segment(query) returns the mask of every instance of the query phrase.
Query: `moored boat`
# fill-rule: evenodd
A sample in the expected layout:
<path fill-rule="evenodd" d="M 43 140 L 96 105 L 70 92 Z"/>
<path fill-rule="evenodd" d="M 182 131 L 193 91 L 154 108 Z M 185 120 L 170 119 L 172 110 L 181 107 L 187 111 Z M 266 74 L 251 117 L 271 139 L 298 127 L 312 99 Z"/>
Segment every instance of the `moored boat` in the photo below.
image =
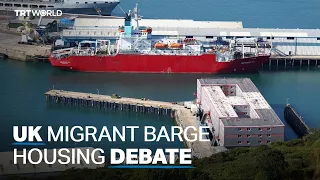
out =
<path fill-rule="evenodd" d="M 49 58 L 52 66 L 62 69 L 75 71 L 96 72 L 118 72 L 141 73 L 212 73 L 257 72 L 262 64 L 268 62 L 269 58 L 269 54 L 265 53 L 267 51 L 261 51 L 261 47 L 258 43 L 258 41 L 251 38 L 249 44 L 247 39 L 238 39 L 223 43 L 222 45 L 217 43 L 209 47 L 205 47 L 201 42 L 194 39 L 187 38 L 183 39 L 175 37 L 156 39 L 152 37 L 152 29 L 149 27 L 140 27 L 139 24 L 138 8 L 136 7 L 134 11 L 134 18 L 131 18 L 131 12 L 129 12 L 124 26 L 119 28 L 119 36 L 115 43 L 107 39 L 106 40 L 86 41 L 80 42 L 77 48 L 70 48 L 53 51 Z"/>

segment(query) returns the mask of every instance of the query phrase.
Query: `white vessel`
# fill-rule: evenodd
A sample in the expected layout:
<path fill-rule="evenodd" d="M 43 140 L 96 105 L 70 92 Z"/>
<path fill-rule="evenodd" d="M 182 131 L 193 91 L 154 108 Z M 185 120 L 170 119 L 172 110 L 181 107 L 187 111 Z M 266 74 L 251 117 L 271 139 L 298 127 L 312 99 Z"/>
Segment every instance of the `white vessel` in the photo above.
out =
<path fill-rule="evenodd" d="M 0 0 L 0 10 L 2 15 L 8 15 L 8 14 L 12 15 L 14 12 L 14 10 L 39 10 L 43 9 L 48 10 L 62 10 L 63 13 L 81 14 L 96 15 L 110 15 L 113 10 L 120 2 L 120 0 L 63 0 Z"/>

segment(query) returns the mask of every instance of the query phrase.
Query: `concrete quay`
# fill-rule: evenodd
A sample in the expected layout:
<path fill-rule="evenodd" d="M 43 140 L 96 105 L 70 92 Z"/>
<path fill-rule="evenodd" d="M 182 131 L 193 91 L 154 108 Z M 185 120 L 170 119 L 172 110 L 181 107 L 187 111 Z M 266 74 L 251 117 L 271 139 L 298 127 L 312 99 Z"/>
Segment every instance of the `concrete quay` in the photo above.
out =
<path fill-rule="evenodd" d="M 2 31 L 0 33 L 0 54 L 1 54 L 5 57 L 12 59 L 24 61 L 42 61 L 47 60 L 47 58 L 50 54 L 51 50 L 51 46 L 39 46 L 23 44 L 18 44 L 18 43 L 21 39 L 21 34 L 20 36 L 16 34 Z"/>
<path fill-rule="evenodd" d="M 197 128 L 201 125 L 200 124 L 190 110 L 181 105 L 173 103 L 160 101 L 147 100 L 132 98 L 112 96 L 85 93 L 68 91 L 58 90 L 51 90 L 45 93 L 47 102 L 63 104 L 68 105 L 80 106 L 94 108 L 106 109 L 110 109 L 122 111 L 128 111 L 140 113 L 145 113 L 159 115 L 170 116 L 174 118 L 178 126 L 185 128 L 188 126 L 193 126 Z M 210 142 L 197 141 L 193 142 L 189 142 L 185 141 L 186 146 L 192 150 L 192 155 L 198 158 L 208 157 L 216 153 L 226 150 L 225 148 L 221 147 L 215 147 L 211 146 Z M 192 132 L 190 128 L 188 131 L 189 132 L 188 137 L 192 137 L 192 133 L 198 133 L 198 130 Z"/>

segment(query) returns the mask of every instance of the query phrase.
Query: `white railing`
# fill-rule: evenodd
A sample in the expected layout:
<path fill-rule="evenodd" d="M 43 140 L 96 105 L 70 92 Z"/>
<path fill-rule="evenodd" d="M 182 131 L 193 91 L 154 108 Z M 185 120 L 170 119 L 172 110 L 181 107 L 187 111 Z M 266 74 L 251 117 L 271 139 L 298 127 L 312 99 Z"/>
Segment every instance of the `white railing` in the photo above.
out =
<path fill-rule="evenodd" d="M 71 37 L 69 36 L 88 37 L 115 37 L 119 36 L 119 32 L 117 30 L 111 29 L 113 30 L 103 29 L 66 29 L 65 31 L 64 29 L 62 35 L 64 36 Z"/>

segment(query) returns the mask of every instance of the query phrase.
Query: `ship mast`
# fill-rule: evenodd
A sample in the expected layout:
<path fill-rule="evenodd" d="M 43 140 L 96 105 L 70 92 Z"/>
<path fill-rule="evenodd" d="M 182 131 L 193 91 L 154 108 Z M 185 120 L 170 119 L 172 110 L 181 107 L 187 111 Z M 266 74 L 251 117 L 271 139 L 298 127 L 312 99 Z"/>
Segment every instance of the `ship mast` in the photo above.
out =
<path fill-rule="evenodd" d="M 133 11 L 134 15 L 134 19 L 136 24 L 136 29 L 140 28 L 139 27 L 139 18 L 140 18 L 138 14 L 139 13 L 138 4 L 137 2 L 135 9 L 134 7 L 134 13 Z"/>

